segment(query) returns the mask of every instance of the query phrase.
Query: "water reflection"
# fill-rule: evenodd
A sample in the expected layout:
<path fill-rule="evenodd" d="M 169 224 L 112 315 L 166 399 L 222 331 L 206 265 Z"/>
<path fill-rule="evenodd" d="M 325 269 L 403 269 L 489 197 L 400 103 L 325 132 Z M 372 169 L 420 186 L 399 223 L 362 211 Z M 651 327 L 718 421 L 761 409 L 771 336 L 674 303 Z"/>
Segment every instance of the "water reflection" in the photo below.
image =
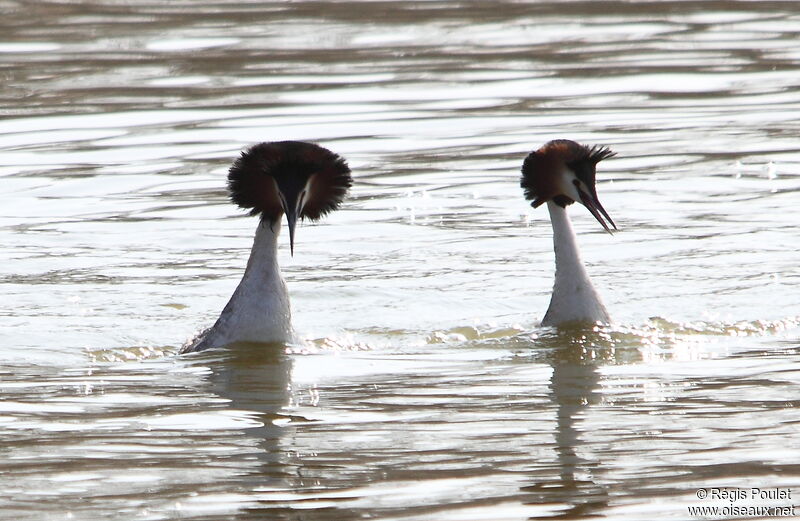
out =
<path fill-rule="evenodd" d="M 580 430 L 576 425 L 582 415 L 601 400 L 601 394 L 597 391 L 600 378 L 596 365 L 606 357 L 590 356 L 586 349 L 565 343 L 554 352 L 551 384 L 552 396 L 557 405 L 557 422 L 556 441 L 559 463 L 562 469 L 561 480 L 565 496 L 562 501 L 572 505 L 566 516 L 590 515 L 608 505 L 608 489 L 596 481 L 603 473 L 602 462 L 589 459 L 593 454 L 590 450 L 586 459 L 578 456 L 577 451 L 587 440 L 581 439 Z"/>
<path fill-rule="evenodd" d="M 538 481 L 520 489 L 526 495 L 525 504 L 538 505 L 544 503 L 563 504 L 564 508 L 555 518 L 577 518 L 595 515 L 608 506 L 609 496 L 607 487 L 603 482 L 604 469 L 601 462 L 583 435 L 584 430 L 580 426 L 581 419 L 592 412 L 593 407 L 602 402 L 602 395 L 599 389 L 600 377 L 598 365 L 614 362 L 611 348 L 597 348 L 597 343 L 605 343 L 602 336 L 593 332 L 571 329 L 545 335 L 537 343 L 537 348 L 543 351 L 542 355 L 552 367 L 550 382 L 550 397 L 555 407 L 556 427 L 554 433 L 554 449 L 556 453 L 556 464 L 559 470 L 557 481 Z"/>
<path fill-rule="evenodd" d="M 257 344 L 241 342 L 232 344 L 223 349 L 214 350 L 207 355 L 189 356 L 190 362 L 210 369 L 207 379 L 207 390 L 224 399 L 231 414 L 251 420 L 251 425 L 242 430 L 242 435 L 252 439 L 255 445 L 251 456 L 259 463 L 255 466 L 248 465 L 251 478 L 246 480 L 253 485 L 288 486 L 284 481 L 292 473 L 280 449 L 282 436 L 286 431 L 286 426 L 293 421 L 294 417 L 284 411 L 290 403 L 293 357 L 285 352 L 284 344 Z"/>

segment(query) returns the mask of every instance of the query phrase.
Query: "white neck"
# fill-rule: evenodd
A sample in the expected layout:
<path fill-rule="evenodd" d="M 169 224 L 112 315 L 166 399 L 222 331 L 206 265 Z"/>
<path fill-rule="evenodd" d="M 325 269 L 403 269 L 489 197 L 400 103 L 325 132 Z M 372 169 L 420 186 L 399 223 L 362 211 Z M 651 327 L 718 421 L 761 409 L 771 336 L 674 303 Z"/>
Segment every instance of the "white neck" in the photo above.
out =
<path fill-rule="evenodd" d="M 549 307 L 542 321 L 542 326 L 555 326 L 569 322 L 601 322 L 608 323 L 610 319 L 599 295 L 594 288 L 581 260 L 575 235 L 565 208 L 549 200 L 547 204 L 552 222 L 556 269 L 554 288 Z"/>
<path fill-rule="evenodd" d="M 257 342 L 262 343 L 287 342 L 292 340 L 291 316 L 288 292 L 280 271 L 277 259 L 277 241 L 281 225 L 279 220 L 272 225 L 259 222 L 250 256 L 242 279 L 214 326 L 201 335 L 191 346 L 184 348 L 183 352 L 197 351 L 226 345 L 235 342 Z"/>

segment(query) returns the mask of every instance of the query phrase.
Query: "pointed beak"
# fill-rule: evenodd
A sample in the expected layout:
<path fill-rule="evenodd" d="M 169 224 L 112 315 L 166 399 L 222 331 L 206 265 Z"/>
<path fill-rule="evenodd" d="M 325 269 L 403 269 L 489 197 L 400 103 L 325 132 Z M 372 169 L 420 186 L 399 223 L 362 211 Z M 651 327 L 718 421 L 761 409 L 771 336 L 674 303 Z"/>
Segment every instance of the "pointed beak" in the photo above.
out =
<path fill-rule="evenodd" d="M 605 218 L 616 231 L 617 229 L 616 225 L 598 200 L 596 193 L 588 193 L 579 189 L 579 193 L 582 203 L 598 221 L 608 233 L 613 233 L 603 218 Z"/>
<path fill-rule="evenodd" d="M 306 192 L 304 189 L 298 196 L 296 202 L 292 205 L 292 201 L 288 201 L 281 195 L 281 201 L 286 218 L 289 231 L 290 245 L 290 252 L 293 257 L 295 229 L 298 216 L 302 214 L 302 211 L 305 204 L 306 196 Z"/>
<path fill-rule="evenodd" d="M 289 232 L 290 246 L 290 252 L 293 257 L 294 238 L 297 215 L 294 209 L 288 209 L 284 209 L 286 215 Z"/>

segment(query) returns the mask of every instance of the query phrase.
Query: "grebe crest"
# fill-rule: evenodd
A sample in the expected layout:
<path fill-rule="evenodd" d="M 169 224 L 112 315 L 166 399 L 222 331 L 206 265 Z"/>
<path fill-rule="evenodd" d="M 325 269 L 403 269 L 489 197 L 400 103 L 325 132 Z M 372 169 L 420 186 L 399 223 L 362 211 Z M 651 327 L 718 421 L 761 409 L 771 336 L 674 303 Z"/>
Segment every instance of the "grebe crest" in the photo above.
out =
<path fill-rule="evenodd" d="M 601 224 L 606 231 L 611 232 L 603 217 L 616 229 L 616 225 L 598 200 L 595 184 L 596 168 L 598 162 L 617 155 L 607 147 L 597 146 L 588 147 L 569 140 L 552 140 L 527 156 L 522 167 L 521 186 L 524 190 L 525 197 L 535 209 L 549 200 L 564 208 L 576 201 L 581 202 Z"/>
<path fill-rule="evenodd" d="M 260 215 L 261 222 L 273 226 L 285 213 L 290 235 L 290 248 L 293 255 L 294 236 L 297 218 L 315 221 L 339 207 L 352 183 L 350 170 L 344 159 L 327 149 L 311 143 L 292 141 L 259 143 L 246 150 L 235 161 L 228 172 L 228 186 L 231 200 L 240 207 L 249 210 L 250 215 Z"/>

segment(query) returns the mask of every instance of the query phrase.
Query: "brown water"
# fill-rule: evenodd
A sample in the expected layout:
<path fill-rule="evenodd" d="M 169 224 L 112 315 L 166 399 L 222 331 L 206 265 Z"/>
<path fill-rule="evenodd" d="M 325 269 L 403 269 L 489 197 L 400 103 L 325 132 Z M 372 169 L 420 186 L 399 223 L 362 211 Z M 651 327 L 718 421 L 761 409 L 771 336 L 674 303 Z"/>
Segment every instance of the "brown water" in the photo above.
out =
<path fill-rule="evenodd" d="M 0 296 L 0 518 L 12 520 L 197 519 L 339 520 L 708 519 L 688 512 L 690 506 L 781 506 L 800 503 L 800 266 L 800 122 L 800 10 L 795 2 L 251 2 L 217 0 L 43 1 L 0 1 Z M 175 356 L 181 343 L 214 320 L 240 278 L 256 225 L 226 201 L 225 169 L 244 145 L 275 139 L 313 140 L 347 157 L 357 181 L 342 211 L 299 229 L 294 257 L 280 256 L 293 301 L 295 327 L 307 341 L 289 348 L 247 345 L 191 356 Z M 517 181 L 520 162 L 530 150 L 555 137 L 608 145 L 619 155 L 601 164 L 599 196 L 622 231 L 609 237 L 583 208 L 570 209 L 585 261 L 617 324 L 594 331 L 540 329 L 554 274 L 548 212 L 527 207 Z M 700 500 L 698 487 L 791 488 L 792 500 Z"/>

